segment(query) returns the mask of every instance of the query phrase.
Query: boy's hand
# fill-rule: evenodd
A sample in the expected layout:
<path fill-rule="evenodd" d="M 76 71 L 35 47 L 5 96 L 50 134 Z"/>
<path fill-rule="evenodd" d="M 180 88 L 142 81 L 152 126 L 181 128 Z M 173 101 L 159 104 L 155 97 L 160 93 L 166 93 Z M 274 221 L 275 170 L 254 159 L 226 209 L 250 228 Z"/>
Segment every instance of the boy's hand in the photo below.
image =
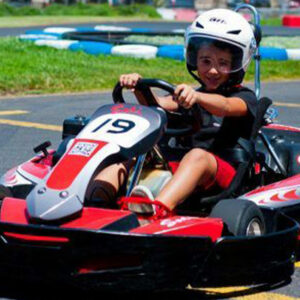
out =
<path fill-rule="evenodd" d="M 140 74 L 136 73 L 132 73 L 130 74 L 122 74 L 120 77 L 119 81 L 121 86 L 126 88 L 129 89 L 134 92 L 136 84 L 137 84 L 138 80 L 142 78 L 142 76 Z"/>
<path fill-rule="evenodd" d="M 198 93 L 191 87 L 185 84 L 181 84 L 177 86 L 174 93 L 174 101 L 175 101 L 181 106 L 187 109 L 191 108 L 198 100 Z"/>

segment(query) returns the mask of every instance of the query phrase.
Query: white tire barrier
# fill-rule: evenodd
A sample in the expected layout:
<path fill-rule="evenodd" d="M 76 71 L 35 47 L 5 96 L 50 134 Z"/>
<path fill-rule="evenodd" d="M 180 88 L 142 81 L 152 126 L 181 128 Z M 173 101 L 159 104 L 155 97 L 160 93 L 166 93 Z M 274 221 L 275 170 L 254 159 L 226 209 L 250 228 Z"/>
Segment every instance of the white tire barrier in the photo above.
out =
<path fill-rule="evenodd" d="M 36 43 L 35 44 L 39 46 L 47 46 L 52 47 L 58 49 L 69 49 L 70 45 L 74 44 L 79 42 L 72 40 L 38 40 L 34 42 Z"/>
<path fill-rule="evenodd" d="M 120 56 L 124 56 L 131 57 L 148 59 L 155 58 L 158 50 L 158 48 L 154 46 L 142 45 L 121 45 L 119 46 L 114 46 L 111 51 L 112 55 Z"/>
<path fill-rule="evenodd" d="M 287 52 L 288 59 L 293 60 L 300 60 L 300 49 L 288 49 L 286 50 Z"/>
<path fill-rule="evenodd" d="M 104 25 L 97 25 L 99 26 L 95 26 L 94 29 L 98 31 L 118 31 L 122 32 L 126 31 L 130 31 L 131 29 L 127 27 L 112 26 Z"/>
<path fill-rule="evenodd" d="M 50 28 L 46 28 L 42 31 L 44 31 L 44 33 L 50 33 L 63 34 L 67 32 L 73 32 L 77 30 L 75 28 L 61 27 L 48 27 Z"/>
<path fill-rule="evenodd" d="M 29 40 L 33 41 L 40 40 L 55 40 L 60 39 L 57 36 L 44 34 L 23 34 L 19 36 L 19 39 L 22 40 Z"/>

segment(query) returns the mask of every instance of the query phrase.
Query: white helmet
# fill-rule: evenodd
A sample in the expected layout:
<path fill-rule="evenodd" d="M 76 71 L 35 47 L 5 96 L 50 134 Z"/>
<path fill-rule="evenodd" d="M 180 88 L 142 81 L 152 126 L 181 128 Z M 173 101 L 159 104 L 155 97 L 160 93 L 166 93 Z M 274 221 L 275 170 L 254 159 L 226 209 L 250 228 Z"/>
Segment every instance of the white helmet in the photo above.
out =
<path fill-rule="evenodd" d="M 225 9 L 214 9 L 205 12 L 195 19 L 191 26 L 187 30 L 185 36 L 186 58 L 187 67 L 190 73 L 198 80 L 201 80 L 191 72 L 197 70 L 197 60 L 198 50 L 204 45 L 213 45 L 218 48 L 222 49 L 226 49 L 230 50 L 232 62 L 228 71 L 231 75 L 228 84 L 232 86 L 238 84 L 242 81 L 252 57 L 255 52 L 257 45 L 253 30 L 251 26 L 242 15 L 233 11 Z"/>

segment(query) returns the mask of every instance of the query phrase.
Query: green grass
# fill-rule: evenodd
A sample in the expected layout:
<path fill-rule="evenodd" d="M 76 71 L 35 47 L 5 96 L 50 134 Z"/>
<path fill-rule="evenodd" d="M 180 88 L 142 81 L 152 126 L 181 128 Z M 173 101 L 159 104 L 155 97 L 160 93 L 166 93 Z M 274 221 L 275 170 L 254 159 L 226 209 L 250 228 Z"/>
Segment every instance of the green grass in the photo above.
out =
<path fill-rule="evenodd" d="M 261 46 L 272 47 L 288 49 L 292 49 L 292 48 L 296 49 L 300 49 L 300 37 L 298 36 L 294 36 L 290 37 L 264 37 L 261 42 Z"/>
<path fill-rule="evenodd" d="M 117 21 L 138 21 L 145 20 L 153 22 L 160 19 L 155 19 L 143 16 L 128 16 L 116 17 L 94 16 L 12 16 L 8 17 L 0 17 L 0 28 L 15 27 L 40 26 L 45 25 L 49 25 L 68 24 L 93 23 L 97 23 L 101 24 L 107 22 L 115 22 L 117 17 Z"/>
<path fill-rule="evenodd" d="M 268 18 L 266 19 L 262 19 L 261 21 L 261 25 L 266 26 L 264 25 L 271 26 L 280 26 L 282 25 L 282 21 L 281 18 Z"/>
<path fill-rule="evenodd" d="M 138 4 L 130 5 L 110 6 L 107 4 L 85 4 L 79 3 L 72 5 L 53 4 L 44 8 L 37 8 L 29 6 L 18 7 L 14 7 L 6 3 L 0 3 L 0 16 L 104 16 L 108 17 L 121 16 L 136 16 L 143 17 L 159 18 L 160 16 L 152 6 Z"/>
<path fill-rule="evenodd" d="M 188 73 L 185 68 L 185 63 L 169 59 L 158 58 L 149 60 L 108 56 L 95 56 L 86 54 L 82 52 L 72 52 L 68 50 L 57 50 L 52 48 L 35 46 L 30 42 L 22 42 L 14 38 L 4 38 L 0 40 L 0 59 L 1 63 L 0 82 L 0 91 L 1 95 L 14 94 L 69 92 L 111 90 L 122 73 L 136 72 L 141 73 L 144 77 L 155 78 L 160 78 L 175 84 L 183 82 L 192 84 L 196 84 Z M 275 80 L 300 79 L 300 61 L 262 61 L 262 80 Z M 252 64 L 245 80 L 253 80 L 254 69 Z"/>

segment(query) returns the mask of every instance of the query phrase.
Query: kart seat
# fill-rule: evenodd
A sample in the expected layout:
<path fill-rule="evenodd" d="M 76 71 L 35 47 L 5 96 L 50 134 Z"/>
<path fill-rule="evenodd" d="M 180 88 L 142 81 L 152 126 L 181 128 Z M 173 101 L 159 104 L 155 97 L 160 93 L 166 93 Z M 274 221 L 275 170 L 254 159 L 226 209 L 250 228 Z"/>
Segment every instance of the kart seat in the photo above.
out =
<path fill-rule="evenodd" d="M 199 201 L 196 202 L 201 206 L 206 205 L 210 206 L 215 204 L 222 199 L 223 199 L 236 197 L 247 191 L 245 189 L 245 184 L 250 178 L 256 160 L 255 141 L 257 137 L 262 126 L 266 125 L 266 120 L 265 115 L 268 109 L 272 102 L 269 98 L 265 97 L 259 100 L 256 117 L 252 128 L 251 133 L 249 140 L 243 139 L 239 139 L 240 148 L 234 150 L 230 153 L 228 153 L 229 157 L 227 157 L 237 165 L 237 171 L 235 176 L 230 185 L 227 189 L 220 192 L 216 194 L 210 196 L 203 195 L 199 200 L 199 194 L 198 197 Z"/>

